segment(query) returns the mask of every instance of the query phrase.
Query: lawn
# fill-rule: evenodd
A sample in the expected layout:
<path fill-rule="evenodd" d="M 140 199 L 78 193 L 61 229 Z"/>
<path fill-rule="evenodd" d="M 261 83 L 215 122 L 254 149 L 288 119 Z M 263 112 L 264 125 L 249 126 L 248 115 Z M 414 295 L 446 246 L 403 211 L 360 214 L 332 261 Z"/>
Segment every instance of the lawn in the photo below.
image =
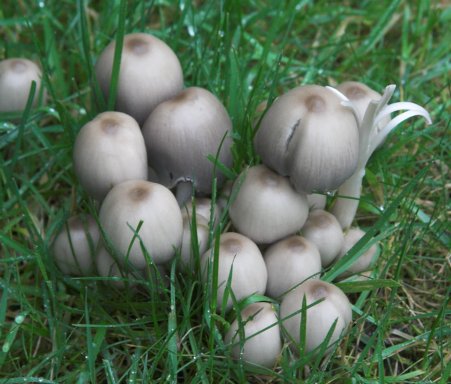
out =
<path fill-rule="evenodd" d="M 280 1 L 276 0 L 172 1 L 3 0 L 0 6 L 0 58 L 27 57 L 40 65 L 48 97 L 47 104 L 18 114 L 0 113 L 0 383 L 122 383 L 179 382 L 184 383 L 293 382 L 326 383 L 330 382 L 369 383 L 448 382 L 451 369 L 449 310 L 450 254 L 449 200 L 450 126 L 451 8 L 443 1 Z M 370 281 L 340 283 L 353 305 L 353 324 L 327 357 L 311 354 L 296 356 L 285 343 L 275 369 L 252 366 L 232 358 L 223 337 L 235 316 L 234 312 L 224 314 L 214 312 L 207 287 L 199 281 L 199 272 L 179 274 L 176 260 L 168 266 L 169 282 L 157 289 L 151 280 L 138 280 L 136 288 L 120 289 L 109 284 L 108 278 L 67 276 L 57 269 L 51 254 L 52 242 L 68 217 L 85 211 L 97 216 L 99 205 L 85 193 L 74 174 L 71 151 L 79 128 L 108 107 L 100 98 L 94 72 L 96 59 L 108 43 L 130 32 L 149 32 L 166 42 L 178 56 L 183 68 L 185 86 L 205 87 L 223 102 L 233 122 L 233 166 L 226 174 L 233 179 L 247 166 L 261 162 L 252 145 L 262 101 L 271 104 L 276 97 L 301 84 L 336 85 L 349 80 L 362 82 L 381 93 L 389 83 L 397 86 L 392 101 L 411 101 L 424 107 L 431 115 L 432 125 L 417 117 L 401 124 L 372 156 L 367 166 L 359 208 L 354 224 L 372 233 L 382 248 Z M 332 265 L 322 277 L 330 282 L 338 270 Z M 230 228 L 229 218 L 224 214 L 220 226 L 224 232 Z M 219 232 L 210 231 L 213 243 L 218 240 Z"/>

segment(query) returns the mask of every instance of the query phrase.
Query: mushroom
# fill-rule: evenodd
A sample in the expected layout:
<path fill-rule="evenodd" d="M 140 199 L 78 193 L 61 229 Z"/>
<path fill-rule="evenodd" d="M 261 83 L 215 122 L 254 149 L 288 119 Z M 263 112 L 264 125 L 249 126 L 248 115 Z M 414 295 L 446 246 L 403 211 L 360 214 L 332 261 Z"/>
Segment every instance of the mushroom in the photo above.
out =
<path fill-rule="evenodd" d="M 371 267 L 374 261 L 375 261 L 375 257 L 379 251 L 379 247 L 377 243 L 374 243 L 370 245 L 364 246 L 359 250 L 360 256 L 347 268 L 346 272 L 344 272 L 337 278 L 340 279 L 345 278 L 351 275 L 360 273 L 368 271 Z M 336 260 L 337 261 L 344 257 L 357 243 L 366 233 L 359 228 L 350 228 L 344 235 L 344 243 L 342 248 Z"/>
<path fill-rule="evenodd" d="M 237 180 L 239 190 L 235 199 L 230 206 L 229 213 L 232 223 L 237 230 L 259 244 L 267 244 L 281 239 L 296 232 L 303 226 L 308 215 L 308 204 L 305 194 L 296 192 L 290 184 L 288 179 L 277 174 L 264 165 L 259 165 L 248 168 Z"/>
<path fill-rule="evenodd" d="M 211 93 L 203 88 L 192 87 L 184 90 L 171 99 L 158 105 L 146 121 L 143 127 L 143 133 L 148 151 L 149 163 L 155 170 L 163 184 L 170 188 L 177 187 L 177 199 L 181 205 L 188 200 L 192 193 L 193 187 L 195 191 L 207 195 L 211 193 L 212 184 L 214 176 L 218 177 L 218 188 L 222 183 L 224 178 L 218 167 L 215 173 L 215 164 L 209 160 L 208 156 L 218 159 L 220 163 L 228 167 L 232 164 L 231 146 L 232 142 L 228 134 L 232 129 L 232 124 L 227 112 L 219 100 Z"/>
<path fill-rule="evenodd" d="M 104 112 L 83 126 L 77 136 L 74 145 L 73 158 L 75 172 L 81 184 L 91 196 L 100 201 L 104 198 L 108 191 L 115 185 L 127 180 L 139 179 L 146 180 L 148 172 L 147 165 L 147 155 L 143 137 L 140 128 L 133 118 L 123 113 L 117 112 Z"/>
<path fill-rule="evenodd" d="M 344 182 L 355 170 L 357 165 L 359 144 L 359 135 L 357 122 L 350 107 L 346 107 L 341 104 L 341 98 L 327 88 L 315 85 L 308 85 L 295 88 L 276 99 L 264 116 L 255 137 L 256 152 L 261 156 L 263 163 L 281 175 L 288 176 L 297 190 L 309 193 L 313 191 L 322 192 L 334 190 Z"/>
<path fill-rule="evenodd" d="M 33 108 L 37 105 L 39 100 L 38 94 L 43 91 L 43 99 L 45 99 L 45 94 L 42 88 L 41 79 L 42 75 L 39 67 L 33 62 L 27 59 L 19 58 L 13 58 L 0 61 L 0 112 L 14 112 L 23 111 L 26 107 L 33 80 L 36 84 L 36 92 L 32 104 Z"/>
<path fill-rule="evenodd" d="M 233 303 L 230 289 L 237 301 L 241 300 L 253 294 L 264 294 L 267 282 L 267 273 L 266 266 L 260 251 L 255 243 L 246 237 L 238 233 L 230 232 L 221 235 L 219 246 L 218 263 L 218 270 L 217 308 L 220 312 L 223 308 L 223 301 L 226 301 L 224 310 L 230 309 Z M 202 278 L 204 282 L 209 282 L 209 274 L 213 265 L 214 251 L 214 246 L 203 254 L 201 258 Z M 230 286 L 227 285 L 230 278 Z"/>
<path fill-rule="evenodd" d="M 100 208 L 99 219 L 108 241 L 120 255 L 120 263 L 125 265 L 128 260 L 136 269 L 143 269 L 147 264 L 144 249 L 148 252 L 149 256 L 155 264 L 162 264 L 171 260 L 175 254 L 175 250 L 181 245 L 183 229 L 182 217 L 180 209 L 172 193 L 165 187 L 159 184 L 141 180 L 131 180 L 118 184 L 112 188 L 105 198 Z"/>
<path fill-rule="evenodd" d="M 278 322 L 276 311 L 271 303 L 263 302 L 256 302 L 245 307 L 238 318 L 234 320 L 225 336 L 224 340 L 226 344 L 231 344 L 231 353 L 234 359 L 242 359 L 248 363 L 254 364 L 270 368 L 274 366 L 281 352 L 282 346 L 280 335 L 280 328 Z"/>
<path fill-rule="evenodd" d="M 123 49 L 121 55 L 121 59 L 116 100 L 116 109 L 121 112 L 127 113 L 136 119 L 141 126 L 154 108 L 162 102 L 174 96 L 183 89 L 183 75 L 181 66 L 177 57 L 170 47 L 161 40 L 149 34 L 143 33 L 133 33 L 124 36 Z M 95 66 L 96 75 L 101 89 L 107 100 L 109 96 L 116 43 L 112 41 L 99 56 Z"/>
<path fill-rule="evenodd" d="M 307 198 L 309 209 L 313 210 L 314 209 L 320 209 L 324 210 L 326 206 L 327 202 L 327 196 L 324 194 L 314 193 L 310 193 L 312 194 L 307 194 Z"/>
<path fill-rule="evenodd" d="M 305 348 L 303 352 L 308 353 L 318 350 L 325 341 L 329 332 L 332 332 L 329 340 L 325 348 L 327 353 L 335 342 L 337 342 L 352 320 L 352 314 L 351 305 L 346 295 L 337 287 L 329 283 L 319 280 L 308 280 L 284 296 L 280 306 L 280 319 L 282 322 L 282 328 L 287 332 L 292 349 L 299 352 L 299 346 L 302 342 Z M 301 321 L 305 326 L 305 339 L 301 340 Z M 305 308 L 303 303 L 305 297 Z"/>
<path fill-rule="evenodd" d="M 278 298 L 294 287 L 311 278 L 318 278 L 321 271 L 321 258 L 317 247 L 311 242 L 300 236 L 291 236 L 272 245 L 265 251 L 264 258 L 268 272 L 267 295 L 273 298 Z"/>
<path fill-rule="evenodd" d="M 311 211 L 301 231 L 302 235 L 308 240 L 315 244 L 318 249 L 321 256 L 321 262 L 323 267 L 326 267 L 332 263 L 341 251 L 344 243 L 344 236 L 340 225 L 335 217 L 328 212 L 319 209 Z"/>
<path fill-rule="evenodd" d="M 91 274 L 94 269 L 95 250 L 97 246 L 100 236 L 100 232 L 97 224 L 93 217 L 89 215 L 78 215 L 68 219 L 63 228 L 56 237 L 53 243 L 52 252 L 55 262 L 60 270 L 65 274 L 86 276 Z"/>
<path fill-rule="evenodd" d="M 214 227 L 218 224 L 220 216 L 220 210 L 218 204 L 212 204 L 212 200 L 208 198 L 196 198 L 191 201 L 186 202 L 181 209 L 182 213 L 182 216 L 188 218 L 190 221 L 194 210 L 196 215 L 204 219 L 206 226 L 212 219 Z"/>
<path fill-rule="evenodd" d="M 186 216 L 183 217 L 183 232 L 180 253 L 180 263 L 183 270 L 188 271 L 195 271 L 196 264 L 193 255 L 193 248 L 194 232 L 197 240 L 196 251 L 197 255 L 202 255 L 208 248 L 209 232 L 210 234 L 208 221 L 200 215 L 196 215 L 196 226 L 192 225 L 192 220 Z"/>

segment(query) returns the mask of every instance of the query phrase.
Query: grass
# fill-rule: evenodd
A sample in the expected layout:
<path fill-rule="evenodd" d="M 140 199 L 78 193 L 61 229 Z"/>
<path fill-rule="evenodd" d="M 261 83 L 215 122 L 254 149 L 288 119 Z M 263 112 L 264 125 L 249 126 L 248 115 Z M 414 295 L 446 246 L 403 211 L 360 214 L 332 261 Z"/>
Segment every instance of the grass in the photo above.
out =
<path fill-rule="evenodd" d="M 188 383 L 267 382 L 344 382 L 367 383 L 448 382 L 450 373 L 449 283 L 450 277 L 448 202 L 449 189 L 450 33 L 451 10 L 443 1 L 405 0 L 372 2 L 280 1 L 105 1 L 32 1 L 3 2 L 0 8 L 0 58 L 27 57 L 41 64 L 49 97 L 48 106 L 26 110 L 19 116 L 0 115 L 0 368 L 0 383 L 90 383 L 184 382 Z M 99 278 L 73 278 L 61 275 L 49 255 L 52 240 L 68 216 L 84 211 L 95 212 L 96 207 L 78 185 L 71 164 L 71 148 L 79 127 L 115 100 L 99 100 L 93 69 L 96 58 L 109 41 L 132 31 L 149 31 L 167 42 L 178 55 L 183 66 L 186 86 L 197 85 L 209 89 L 223 101 L 234 123 L 234 167 L 231 173 L 236 174 L 247 164 L 258 163 L 252 145 L 254 115 L 258 105 L 299 84 L 336 84 L 350 79 L 364 82 L 379 91 L 392 82 L 398 86 L 394 99 L 414 101 L 430 111 L 434 124 L 427 126 L 420 119 L 404 123 L 373 156 L 368 166 L 357 223 L 381 241 L 382 249 L 372 282 L 342 284 L 353 304 L 353 326 L 332 355 L 322 361 L 313 355 L 292 360 L 290 350 L 285 347 L 277 370 L 245 366 L 244 362 L 231 360 L 221 336 L 234 317 L 215 314 L 208 301 L 208 293 L 196 274 L 180 276 L 171 265 L 168 285 L 157 290 L 150 280 L 141 280 L 137 290 L 108 288 Z M 339 273 L 340 264 L 325 273 L 329 280 Z"/>

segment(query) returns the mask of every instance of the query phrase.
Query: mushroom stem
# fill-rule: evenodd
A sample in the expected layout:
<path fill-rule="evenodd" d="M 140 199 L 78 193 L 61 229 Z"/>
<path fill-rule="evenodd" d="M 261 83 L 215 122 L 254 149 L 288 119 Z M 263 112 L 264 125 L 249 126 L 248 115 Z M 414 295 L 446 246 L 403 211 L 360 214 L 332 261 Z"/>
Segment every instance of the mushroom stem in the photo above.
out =
<path fill-rule="evenodd" d="M 176 188 L 176 198 L 179 205 L 181 207 L 187 202 L 189 201 L 192 195 L 193 191 L 193 185 L 191 181 L 189 180 L 184 180 L 186 181 L 181 181 L 177 183 Z"/>
<path fill-rule="evenodd" d="M 374 100 L 370 102 L 362 120 L 359 122 L 360 142 L 358 166 L 354 174 L 341 185 L 338 190 L 338 197 L 332 209 L 332 213 L 336 216 L 343 229 L 347 228 L 351 225 L 358 207 L 361 191 L 362 181 L 365 174 L 365 168 L 368 161 L 374 151 L 385 139 L 391 131 L 404 121 L 415 116 L 423 116 L 428 124 L 432 123 L 429 113 L 419 105 L 409 102 L 388 103 L 393 94 L 396 87 L 395 85 L 390 85 L 385 88 L 384 95 L 378 100 Z M 378 124 L 385 118 L 394 112 L 402 111 L 406 111 L 391 119 L 384 127 L 378 129 Z M 343 105 L 350 105 L 350 101 L 343 95 Z"/>

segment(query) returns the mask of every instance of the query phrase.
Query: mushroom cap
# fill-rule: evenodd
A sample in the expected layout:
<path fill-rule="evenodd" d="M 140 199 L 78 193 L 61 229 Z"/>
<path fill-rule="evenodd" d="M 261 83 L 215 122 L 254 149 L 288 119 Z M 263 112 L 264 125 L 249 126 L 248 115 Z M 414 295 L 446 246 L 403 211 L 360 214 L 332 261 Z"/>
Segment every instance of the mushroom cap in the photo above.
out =
<path fill-rule="evenodd" d="M 351 305 L 346 295 L 337 287 L 329 283 L 316 279 L 307 281 L 285 295 L 280 306 L 280 316 L 284 327 L 290 337 L 296 344 L 300 344 L 300 333 L 302 317 L 302 302 L 305 295 L 307 308 L 306 311 L 306 328 L 305 353 L 311 352 L 320 346 L 324 341 L 335 321 L 336 323 L 334 330 L 328 344 L 330 346 L 339 340 L 341 335 L 351 322 L 352 318 L 352 314 Z"/>
<path fill-rule="evenodd" d="M 291 236 L 272 245 L 265 251 L 264 258 L 268 272 L 267 295 L 276 299 L 294 287 L 311 278 L 318 278 L 321 271 L 321 258 L 317 247 L 311 242 L 300 236 Z"/>
<path fill-rule="evenodd" d="M 379 248 L 377 243 L 375 243 L 364 252 L 349 266 L 348 270 L 340 275 L 339 278 L 344 278 L 349 276 L 355 274 L 361 273 L 367 271 L 371 266 L 377 253 Z M 344 235 L 344 243 L 336 261 L 340 259 L 365 235 L 364 231 L 358 228 L 350 228 Z"/>
<path fill-rule="evenodd" d="M 183 219 L 183 231 L 181 247 L 180 251 L 180 255 L 181 267 L 185 270 L 195 270 L 196 265 L 192 255 L 192 223 L 190 218 L 185 216 Z M 209 233 L 209 228 L 208 221 L 204 218 L 202 216 L 196 215 L 196 230 L 198 245 L 199 255 L 201 255 L 206 251 L 208 247 Z"/>
<path fill-rule="evenodd" d="M 353 174 L 357 166 L 359 147 L 359 135 L 357 122 L 351 110 L 341 104 L 341 99 L 332 91 L 324 87 L 313 85 L 308 85 L 295 88 L 276 99 L 263 118 L 255 137 L 255 145 L 257 153 L 261 156 L 263 163 L 281 175 L 288 176 L 297 190 L 309 193 L 313 191 L 324 192 L 336 189 Z"/>
<path fill-rule="evenodd" d="M 310 210 L 319 209 L 320 209 L 324 210 L 326 206 L 327 202 L 327 197 L 325 194 L 311 193 L 312 194 L 307 194 L 307 198 L 308 204 Z"/>
<path fill-rule="evenodd" d="M 281 176 L 272 171 L 264 165 L 258 165 L 249 168 L 241 175 L 244 179 L 236 196 L 230 207 L 229 212 L 232 223 L 237 230 L 259 244 L 272 243 L 296 232 L 304 225 L 308 215 L 308 204 L 305 194 L 296 192 L 291 185 L 286 177 Z M 240 183 L 241 177 L 235 182 Z"/>
<path fill-rule="evenodd" d="M 208 225 L 209 221 L 210 223 L 212 204 L 212 200 L 208 198 L 194 198 L 195 208 L 195 214 L 205 220 L 205 225 Z M 192 200 L 187 201 L 181 209 L 183 218 L 188 218 L 190 221 L 193 211 L 193 204 Z M 218 204 L 215 204 L 214 208 L 214 212 L 213 223 L 215 227 L 218 224 L 221 212 L 220 211 Z"/>
<path fill-rule="evenodd" d="M 108 191 L 115 185 L 124 181 L 138 179 L 146 180 L 148 175 L 146 149 L 141 131 L 137 123 L 132 117 L 120 112 L 103 112 L 82 127 L 75 140 L 73 156 L 74 168 L 81 185 L 85 188 L 89 195 L 100 201 L 104 198 Z"/>
<path fill-rule="evenodd" d="M 234 320 L 225 336 L 225 344 L 233 344 L 231 352 L 234 359 L 238 359 L 242 356 L 243 360 L 249 363 L 264 366 L 270 368 L 274 366 L 281 352 L 282 346 L 280 335 L 280 328 L 276 313 L 271 303 L 263 302 L 258 302 L 246 306 L 241 312 L 241 328 L 238 318 Z M 244 339 L 240 338 L 240 329 L 244 330 Z M 241 350 L 241 342 L 243 347 Z"/>
<path fill-rule="evenodd" d="M 124 36 L 117 92 L 116 105 L 117 110 L 133 116 L 141 126 L 157 104 L 174 96 L 183 89 L 183 75 L 180 63 L 176 55 L 168 45 L 156 37 L 145 33 L 133 33 Z M 115 48 L 115 41 L 112 41 L 101 53 L 95 65 L 95 71 L 101 89 L 106 99 L 108 100 Z"/>
<path fill-rule="evenodd" d="M 33 80 L 36 82 L 36 92 L 33 101 L 32 106 L 36 106 L 39 100 L 39 92 L 41 88 L 41 78 L 42 76 L 40 68 L 33 62 L 27 59 L 19 58 L 13 58 L 0 61 L 0 112 L 9 112 L 22 111 L 26 106 Z"/>
<path fill-rule="evenodd" d="M 267 270 L 261 253 L 257 246 L 253 241 L 238 233 L 230 232 L 221 235 L 219 247 L 218 272 L 217 309 L 221 310 L 228 279 L 232 272 L 230 288 L 233 292 L 237 301 L 245 298 L 253 294 L 264 294 L 267 282 Z M 208 281 L 208 265 L 213 263 L 212 258 L 213 249 L 211 248 L 202 255 L 201 259 L 202 277 L 204 282 Z M 225 310 L 231 309 L 233 302 L 229 292 Z"/>
<path fill-rule="evenodd" d="M 344 235 L 341 227 L 335 216 L 330 213 L 323 210 L 318 209 L 310 212 L 308 217 L 301 231 L 304 237 L 315 244 L 319 251 L 321 258 L 322 266 L 326 267 L 332 263 L 341 251 L 344 243 Z"/>
<path fill-rule="evenodd" d="M 140 241 L 147 250 L 155 264 L 160 264 L 170 261 L 175 253 L 175 249 L 181 245 L 183 229 L 182 216 L 177 201 L 171 192 L 162 185 L 142 180 L 132 180 L 118 184 L 112 188 L 105 198 L 100 208 L 99 219 L 102 227 L 111 243 L 124 259 L 124 263 L 129 248 L 128 261 L 138 269 L 146 267 L 146 260 L 141 248 Z M 131 247 L 130 245 L 141 220 L 142 225 Z"/>
<path fill-rule="evenodd" d="M 89 215 L 80 215 L 69 218 L 62 229 L 56 237 L 52 247 L 53 255 L 55 262 L 60 270 L 65 274 L 86 276 L 91 274 L 94 270 L 95 250 L 99 241 L 100 233 L 98 226 L 94 218 Z"/>
<path fill-rule="evenodd" d="M 149 164 L 154 168 L 163 184 L 171 188 L 179 182 L 188 181 L 193 182 L 196 191 L 210 195 L 214 174 L 215 165 L 206 157 L 210 155 L 215 157 L 220 149 L 218 160 L 227 166 L 232 166 L 231 140 L 227 133 L 232 131 L 232 124 L 227 112 L 219 100 L 211 92 L 195 86 L 184 90 L 174 97 L 158 105 L 146 121 L 143 127 L 143 133 L 149 155 Z M 218 188 L 222 183 L 224 177 L 217 168 Z"/>

